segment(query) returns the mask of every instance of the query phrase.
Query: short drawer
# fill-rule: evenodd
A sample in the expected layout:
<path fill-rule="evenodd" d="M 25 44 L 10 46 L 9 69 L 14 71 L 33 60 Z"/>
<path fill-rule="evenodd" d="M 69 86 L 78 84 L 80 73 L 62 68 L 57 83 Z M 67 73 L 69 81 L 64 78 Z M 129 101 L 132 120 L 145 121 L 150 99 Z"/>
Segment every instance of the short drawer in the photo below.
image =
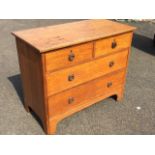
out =
<path fill-rule="evenodd" d="M 48 98 L 48 104 L 49 116 L 51 117 L 57 115 L 62 114 L 68 111 L 71 111 L 78 106 L 82 106 L 84 104 L 89 104 L 90 102 L 94 102 L 97 98 L 105 96 L 104 97 L 111 95 L 115 95 L 119 89 L 120 87 L 121 89 L 123 85 L 123 81 L 125 74 L 125 70 L 123 70 L 118 72 L 117 72 L 114 74 L 104 76 L 87 83 L 84 84 L 73 88 L 63 92 L 55 95 Z"/>
<path fill-rule="evenodd" d="M 118 49 L 118 51 L 122 49 L 129 48 L 131 44 L 132 34 L 133 33 L 127 33 L 125 34 L 119 35 L 103 39 L 96 41 L 94 47 L 94 53 L 95 57 L 103 56 L 117 51 Z"/>
<path fill-rule="evenodd" d="M 71 47 L 58 50 L 46 53 L 45 54 L 44 59 L 45 57 L 45 69 L 47 72 L 52 71 L 59 69 L 66 68 L 64 67 L 69 67 L 82 62 L 87 61 L 92 59 L 93 47 L 93 43 L 91 42 L 89 43 L 87 43 Z"/>
<path fill-rule="evenodd" d="M 51 74 L 46 74 L 47 92 L 48 96 L 60 92 L 64 90 L 78 85 L 88 81 L 99 77 L 112 72 L 126 67 L 127 62 L 128 50 L 127 50 L 105 57 L 101 58 L 76 66 L 50 73 Z"/>

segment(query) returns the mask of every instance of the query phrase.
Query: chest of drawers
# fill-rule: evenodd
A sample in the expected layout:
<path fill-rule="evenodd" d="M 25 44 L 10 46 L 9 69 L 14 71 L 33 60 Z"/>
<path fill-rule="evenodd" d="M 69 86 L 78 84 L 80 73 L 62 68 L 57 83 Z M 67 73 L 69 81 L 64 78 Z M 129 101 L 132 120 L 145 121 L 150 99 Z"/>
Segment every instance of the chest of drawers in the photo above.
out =
<path fill-rule="evenodd" d="M 44 131 L 48 134 L 55 134 L 57 123 L 64 118 L 93 104 L 110 96 L 115 95 L 117 100 L 121 100 L 123 96 L 128 60 L 134 27 L 107 20 L 85 20 L 83 21 L 59 25 L 14 32 L 12 34 L 15 36 L 16 40 L 18 54 L 22 80 L 24 96 L 24 104 L 27 111 L 32 110 L 40 119 L 43 125 Z"/>

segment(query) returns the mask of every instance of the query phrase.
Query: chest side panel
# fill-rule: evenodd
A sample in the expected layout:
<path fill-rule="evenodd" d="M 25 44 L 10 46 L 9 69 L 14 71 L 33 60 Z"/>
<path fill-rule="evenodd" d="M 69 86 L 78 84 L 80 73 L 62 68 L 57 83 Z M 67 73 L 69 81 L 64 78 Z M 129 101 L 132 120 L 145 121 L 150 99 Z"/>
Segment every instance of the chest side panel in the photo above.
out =
<path fill-rule="evenodd" d="M 34 49 L 21 40 L 20 39 L 16 39 L 17 45 L 18 54 L 22 81 L 24 96 L 24 103 L 26 107 L 30 107 L 44 122 L 45 113 L 44 98 L 43 79 L 42 64 L 41 59 L 41 55 Z"/>

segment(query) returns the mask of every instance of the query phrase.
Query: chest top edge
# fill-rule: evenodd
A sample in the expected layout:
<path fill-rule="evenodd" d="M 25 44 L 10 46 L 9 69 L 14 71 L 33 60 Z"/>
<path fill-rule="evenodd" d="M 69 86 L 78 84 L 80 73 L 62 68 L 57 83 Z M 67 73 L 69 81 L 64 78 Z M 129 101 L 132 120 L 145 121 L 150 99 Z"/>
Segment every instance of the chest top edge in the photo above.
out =
<path fill-rule="evenodd" d="M 14 32 L 12 32 L 13 35 L 18 38 L 22 40 L 33 47 L 38 50 L 39 53 L 42 53 L 71 46 L 88 42 L 104 38 L 110 37 L 114 35 L 118 35 L 124 33 L 132 32 L 136 29 L 135 27 L 120 23 L 111 21 L 109 20 L 100 19 L 96 20 L 86 20 L 82 21 L 63 24 L 52 26 L 43 27 Z"/>

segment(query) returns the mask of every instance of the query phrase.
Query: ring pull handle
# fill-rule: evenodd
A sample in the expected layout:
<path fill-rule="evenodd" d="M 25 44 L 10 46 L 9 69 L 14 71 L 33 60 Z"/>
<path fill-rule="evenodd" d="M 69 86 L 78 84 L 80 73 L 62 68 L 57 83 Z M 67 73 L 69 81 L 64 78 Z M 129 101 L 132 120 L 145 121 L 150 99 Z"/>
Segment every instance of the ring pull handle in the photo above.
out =
<path fill-rule="evenodd" d="M 108 82 L 107 85 L 108 89 L 109 88 L 114 84 L 112 82 Z"/>
<path fill-rule="evenodd" d="M 111 61 L 110 63 L 109 61 L 109 67 L 113 67 L 115 63 L 113 62 L 115 61 Z"/>
<path fill-rule="evenodd" d="M 68 59 L 69 61 L 73 61 L 75 59 L 75 55 L 72 51 L 72 49 L 69 55 L 68 54 Z"/>
<path fill-rule="evenodd" d="M 68 100 L 68 104 L 72 104 L 74 102 L 74 98 L 72 97 L 71 96 Z"/>
<path fill-rule="evenodd" d="M 68 76 L 68 81 L 73 81 L 75 77 L 74 78 L 74 74 L 72 74 Z"/>
<path fill-rule="evenodd" d="M 114 40 L 111 45 L 112 50 L 113 49 L 117 47 L 117 42 Z"/>

